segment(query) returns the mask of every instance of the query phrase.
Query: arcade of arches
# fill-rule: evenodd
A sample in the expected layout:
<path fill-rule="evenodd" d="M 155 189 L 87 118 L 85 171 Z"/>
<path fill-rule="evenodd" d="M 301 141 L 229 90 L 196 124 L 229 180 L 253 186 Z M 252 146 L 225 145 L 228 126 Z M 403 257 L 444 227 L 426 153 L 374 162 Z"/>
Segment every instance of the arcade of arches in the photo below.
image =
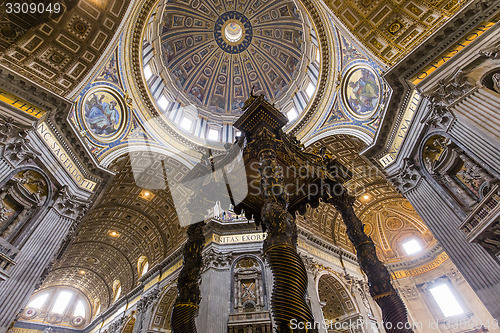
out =
<path fill-rule="evenodd" d="M 0 19 L 0 333 L 137 333 L 141 332 L 208 333 L 306 332 L 289 323 L 287 330 L 282 327 L 281 268 L 290 272 L 290 299 L 318 325 L 313 332 L 454 332 L 499 332 L 500 308 L 500 116 L 500 4 L 492 0 L 379 0 L 342 1 L 332 0 L 61 0 L 57 11 L 52 1 L 39 1 L 36 10 L 11 12 L 2 4 Z M 306 183 L 281 186 L 308 169 L 307 162 L 338 166 L 335 184 L 349 193 L 349 206 L 374 249 L 372 253 L 359 243 L 344 210 L 324 196 L 318 202 L 318 188 Z M 406 313 L 411 329 L 387 327 L 386 313 L 372 273 L 380 259 L 402 304 L 393 306 L 394 312 Z M 272 256 L 278 247 L 268 207 L 282 204 L 289 228 L 280 224 L 281 235 L 291 236 L 291 255 Z M 177 309 L 187 303 L 193 309 L 190 324 L 179 330 Z M 271 179 L 288 193 L 268 199 L 265 188 Z M 275 154 L 273 176 L 266 175 L 266 154 Z M 303 294 L 295 290 L 294 281 L 302 279 Z M 321 176 L 324 181 L 334 173 L 329 169 Z M 255 111 L 258 103 L 271 112 Z M 251 190 L 262 190 L 262 200 Z"/>

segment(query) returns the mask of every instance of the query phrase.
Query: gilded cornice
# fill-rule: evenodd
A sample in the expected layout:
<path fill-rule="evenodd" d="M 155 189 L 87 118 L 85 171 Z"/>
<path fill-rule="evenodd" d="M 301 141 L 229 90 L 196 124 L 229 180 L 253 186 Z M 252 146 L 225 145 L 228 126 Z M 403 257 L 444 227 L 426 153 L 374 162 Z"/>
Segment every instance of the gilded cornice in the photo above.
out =
<path fill-rule="evenodd" d="M 414 88 L 409 80 L 423 68 L 438 56 L 457 42 L 469 31 L 473 29 L 482 22 L 492 18 L 500 11 L 500 3 L 491 0 L 485 1 L 478 0 L 472 2 L 465 8 L 452 18 L 430 37 L 412 52 L 404 58 L 383 76 L 390 85 L 393 90 L 391 98 L 378 130 L 373 144 L 364 151 L 362 155 L 375 160 L 384 154 L 387 146 L 391 144 L 391 138 L 395 137 L 399 124 L 403 117 L 404 109 L 409 100 L 409 96 Z"/>

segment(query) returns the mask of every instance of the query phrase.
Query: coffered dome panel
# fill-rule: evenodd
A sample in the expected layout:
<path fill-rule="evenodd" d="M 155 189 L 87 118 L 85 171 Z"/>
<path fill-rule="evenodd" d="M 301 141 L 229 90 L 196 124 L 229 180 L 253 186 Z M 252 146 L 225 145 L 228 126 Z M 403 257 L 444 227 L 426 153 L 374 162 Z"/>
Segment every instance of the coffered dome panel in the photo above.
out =
<path fill-rule="evenodd" d="M 142 52 L 143 78 L 149 90 L 148 95 L 157 109 L 152 111 L 153 116 L 158 115 L 195 141 L 232 142 L 237 133 L 230 127 L 241 114 L 241 108 L 251 93 L 263 95 L 289 117 L 291 125 L 300 115 L 314 95 L 319 80 L 320 60 L 320 49 L 314 25 L 302 4 L 293 0 L 280 1 L 270 0 L 229 1 L 225 0 L 176 0 L 167 2 L 160 2 L 143 31 Z"/>
<path fill-rule="evenodd" d="M 263 93 L 273 102 L 288 94 L 290 83 L 297 79 L 306 47 L 303 34 L 303 15 L 293 1 L 272 1 L 266 2 L 255 0 L 244 3 L 237 3 L 226 1 L 191 0 L 169 2 L 165 7 L 161 37 L 164 65 L 168 70 L 162 74 L 164 80 L 171 83 L 192 103 L 212 113 L 238 116 L 243 103 L 248 97 L 253 86 L 255 93 Z"/>

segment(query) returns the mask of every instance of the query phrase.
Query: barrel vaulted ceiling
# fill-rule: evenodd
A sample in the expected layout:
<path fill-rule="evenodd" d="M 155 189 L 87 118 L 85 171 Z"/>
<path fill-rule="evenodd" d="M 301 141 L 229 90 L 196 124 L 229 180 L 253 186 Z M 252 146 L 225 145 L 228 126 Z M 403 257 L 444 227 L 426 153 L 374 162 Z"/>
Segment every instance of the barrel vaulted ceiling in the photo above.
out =
<path fill-rule="evenodd" d="M 113 300 L 113 284 L 115 280 L 120 280 L 123 296 L 137 285 L 139 277 L 138 262 L 142 256 L 146 256 L 150 268 L 160 262 L 181 245 L 185 237 L 185 231 L 180 227 L 172 199 L 168 189 L 163 189 L 146 192 L 136 184 L 129 157 L 125 156 L 114 163 L 111 167 L 116 170 L 117 174 L 102 193 L 83 221 L 76 238 L 69 246 L 60 259 L 56 262 L 41 288 L 65 285 L 79 288 L 94 304 L 100 304 L 103 310 L 111 305 Z M 184 167 L 163 156 L 153 156 L 160 160 L 164 159 L 164 164 L 172 170 L 177 169 L 181 175 Z M 133 157 L 140 158 L 140 153 L 136 153 Z M 155 181 L 154 176 L 150 181 Z"/>

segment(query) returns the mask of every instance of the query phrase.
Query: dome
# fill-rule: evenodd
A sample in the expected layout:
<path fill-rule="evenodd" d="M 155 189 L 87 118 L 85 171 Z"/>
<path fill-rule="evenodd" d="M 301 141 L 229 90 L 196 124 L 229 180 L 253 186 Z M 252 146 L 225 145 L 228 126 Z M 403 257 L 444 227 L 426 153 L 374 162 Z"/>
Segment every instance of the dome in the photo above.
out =
<path fill-rule="evenodd" d="M 149 88 L 150 95 L 158 109 L 158 113 L 179 130 L 196 139 L 205 139 L 222 142 L 232 142 L 235 135 L 231 125 L 242 114 L 241 107 L 251 93 L 264 96 L 286 114 L 290 120 L 289 124 L 296 120 L 314 94 L 319 72 L 319 50 L 313 26 L 305 10 L 299 3 L 292 0 L 282 1 L 251 0 L 247 2 L 192 0 L 175 0 L 160 4 L 152 15 L 146 29 L 143 44 L 143 74 Z"/>

